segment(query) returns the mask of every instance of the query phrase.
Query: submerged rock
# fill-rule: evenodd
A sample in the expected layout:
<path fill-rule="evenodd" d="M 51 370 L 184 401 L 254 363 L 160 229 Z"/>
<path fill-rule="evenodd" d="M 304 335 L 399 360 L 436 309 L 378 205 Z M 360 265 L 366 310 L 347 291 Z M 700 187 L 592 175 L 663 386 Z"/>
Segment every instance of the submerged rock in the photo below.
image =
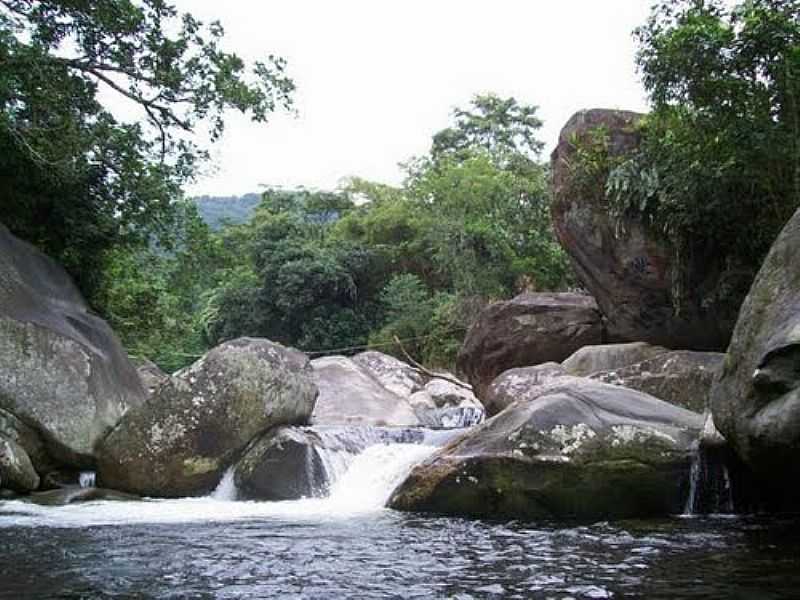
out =
<path fill-rule="evenodd" d="M 420 424 L 407 397 L 401 396 L 388 389 L 368 370 L 355 361 L 343 356 L 330 356 L 311 361 L 316 384 L 319 389 L 319 396 L 312 417 L 312 423 L 316 425 L 366 425 L 389 426 L 415 426 Z"/>
<path fill-rule="evenodd" d="M 711 391 L 711 410 L 717 427 L 739 455 L 763 480 L 762 484 L 772 489 L 775 502 L 796 510 L 800 503 L 800 374 L 800 210 L 789 221 L 773 245 L 741 309 L 731 343 L 724 361 L 723 372 Z"/>
<path fill-rule="evenodd" d="M 26 501 L 44 506 L 61 506 L 86 502 L 99 501 L 131 501 L 142 500 L 139 496 L 123 493 L 115 490 L 100 488 L 83 488 L 75 486 L 69 486 L 61 488 L 42 492 L 32 493 L 24 498 Z"/>
<path fill-rule="evenodd" d="M 262 339 L 241 338 L 216 347 L 191 366 L 180 371 L 157 389 L 155 394 L 143 405 L 129 412 L 103 442 L 98 452 L 98 478 L 103 486 L 143 495 L 173 497 L 203 494 L 212 490 L 225 468 L 255 435 L 277 425 L 307 423 L 313 409 L 317 392 L 307 357 L 302 353 Z"/>
<path fill-rule="evenodd" d="M 91 465 L 96 444 L 110 431 L 129 408 L 140 405 L 147 396 L 138 376 L 118 340 L 105 321 L 92 314 L 77 288 L 63 269 L 32 246 L 14 237 L 0 224 L 0 409 L 36 430 L 53 462 L 79 467 Z M 24 436 L 20 443 L 33 458 L 38 451 L 26 443 L 30 436 Z"/>
<path fill-rule="evenodd" d="M 682 512 L 688 494 L 692 447 L 703 424 L 701 416 L 636 391 L 580 378 L 563 377 L 545 386 L 453 442 L 416 467 L 392 495 L 389 505 L 395 509 L 469 516 L 538 519 L 561 518 L 598 519 L 655 516 Z"/>
<path fill-rule="evenodd" d="M 702 350 L 723 350 L 729 341 L 739 305 L 753 276 L 748 269 L 739 268 L 712 243 L 700 236 L 690 241 L 692 246 L 682 264 L 675 260 L 676 253 L 669 241 L 655 229 L 635 217 L 613 215 L 605 198 L 605 180 L 586 185 L 575 171 L 578 143 L 587 143 L 599 130 L 607 141 L 609 157 L 613 158 L 629 154 L 638 147 L 640 137 L 636 126 L 642 115 L 627 111 L 597 109 L 578 112 L 569 120 L 560 133 L 558 144 L 552 155 L 554 201 L 552 211 L 555 230 L 561 244 L 569 256 L 578 278 L 597 302 L 606 319 L 610 339 L 639 340 L 672 348 Z"/>
<path fill-rule="evenodd" d="M 724 357 L 723 353 L 683 351 L 672 351 L 659 354 L 652 358 L 616 370 L 593 373 L 589 378 L 645 392 L 660 399 L 696 412 L 703 412 L 708 403 L 710 391 L 714 380 L 722 365 Z"/>
<path fill-rule="evenodd" d="M 531 366 L 547 362 L 560 362 L 583 346 L 602 343 L 603 339 L 603 324 L 594 299 L 589 296 L 570 293 L 538 293 L 520 295 L 511 300 L 490 304 L 480 315 L 478 319 L 468 332 L 457 359 L 458 369 L 472 385 L 476 396 L 483 401 L 488 387 L 495 378 L 503 372 L 516 367 Z"/>
<path fill-rule="evenodd" d="M 581 348 L 561 363 L 567 374 L 577 376 L 587 376 L 596 372 L 620 369 L 655 357 L 670 350 L 660 346 L 654 346 L 644 342 L 630 342 L 632 343 L 606 344 L 588 346 Z"/>

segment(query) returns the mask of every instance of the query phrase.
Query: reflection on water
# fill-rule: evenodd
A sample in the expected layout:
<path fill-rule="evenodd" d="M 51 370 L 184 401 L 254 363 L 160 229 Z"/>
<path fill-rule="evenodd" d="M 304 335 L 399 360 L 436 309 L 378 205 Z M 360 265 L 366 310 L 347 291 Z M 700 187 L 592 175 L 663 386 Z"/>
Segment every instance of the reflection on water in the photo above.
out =
<path fill-rule="evenodd" d="M 533 526 L 521 523 L 498 523 L 405 515 L 381 508 L 337 516 L 314 510 L 298 511 L 299 503 L 240 503 L 208 499 L 123 503 L 101 502 L 55 509 L 10 502 L 0 503 L 0 597 L 5 598 L 468 598 L 796 598 L 800 583 L 800 521 L 791 519 L 699 518 L 640 522 L 600 523 L 589 526 Z"/>

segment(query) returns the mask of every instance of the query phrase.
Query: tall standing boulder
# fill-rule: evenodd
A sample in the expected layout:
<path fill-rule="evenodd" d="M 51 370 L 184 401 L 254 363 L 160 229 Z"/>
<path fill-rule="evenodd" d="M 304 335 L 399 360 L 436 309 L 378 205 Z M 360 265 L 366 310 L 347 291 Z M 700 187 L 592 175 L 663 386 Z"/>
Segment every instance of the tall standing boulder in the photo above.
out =
<path fill-rule="evenodd" d="M 578 148 L 601 135 L 606 138 L 609 162 L 635 151 L 640 141 L 637 124 L 643 115 L 627 111 L 595 109 L 577 112 L 563 128 L 551 159 L 554 185 L 553 222 L 558 239 L 568 254 L 579 279 L 596 300 L 607 321 L 609 335 L 613 340 L 642 341 L 677 349 L 722 350 L 726 347 L 736 319 L 737 311 L 753 273 L 729 267 L 726 257 L 701 239 L 693 240 L 691 256 L 678 263 L 675 250 L 666 238 L 635 217 L 612 218 L 605 196 L 605 181 L 585 181 L 577 155 Z"/>
<path fill-rule="evenodd" d="M 716 426 L 739 455 L 770 486 L 777 488 L 777 496 L 800 498 L 800 372 L 800 210 L 793 216 L 775 241 L 742 307 L 724 363 L 722 374 L 711 391 L 711 409 Z"/>
<path fill-rule="evenodd" d="M 39 443 L 44 443 L 53 462 L 66 466 L 87 467 L 93 465 L 95 446 L 131 407 L 141 405 L 146 395 L 137 373 L 115 335 L 105 321 L 92 314 L 77 288 L 60 266 L 30 245 L 14 237 L 4 226 L 0 225 L 0 410 L 34 430 L 40 439 L 24 434 L 19 446 L 30 455 L 40 454 Z M 15 433 L 4 431 L 5 437 L 15 437 Z M 7 425 L 12 419 L 2 419 Z"/>
<path fill-rule="evenodd" d="M 595 301 L 589 296 L 571 293 L 526 293 L 507 301 L 493 303 L 483 310 L 476 322 L 469 330 L 457 358 L 457 367 L 473 387 L 476 397 L 483 399 L 492 380 L 505 371 L 517 367 L 530 366 L 550 362 L 561 362 L 583 346 L 603 343 L 603 323 Z"/>
<path fill-rule="evenodd" d="M 226 468 L 255 436 L 276 425 L 307 424 L 313 409 L 317 394 L 308 359 L 304 354 L 263 339 L 240 338 L 214 348 L 194 364 L 180 371 L 158 387 L 146 403 L 129 412 L 103 442 L 98 452 L 98 479 L 102 486 L 146 496 L 177 497 L 203 494 L 212 490 Z"/>

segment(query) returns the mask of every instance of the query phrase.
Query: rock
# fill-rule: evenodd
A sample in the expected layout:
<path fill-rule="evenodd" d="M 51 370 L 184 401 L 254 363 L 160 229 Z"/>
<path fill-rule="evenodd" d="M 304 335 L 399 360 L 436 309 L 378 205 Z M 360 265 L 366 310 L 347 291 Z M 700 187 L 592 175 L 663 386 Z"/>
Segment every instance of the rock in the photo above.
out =
<path fill-rule="evenodd" d="M 54 462 L 78 467 L 91 466 L 95 447 L 129 408 L 141 405 L 146 395 L 135 370 L 118 340 L 105 321 L 90 313 L 87 305 L 65 271 L 53 261 L 28 244 L 14 237 L 0 224 L 0 408 L 39 432 Z"/>
<path fill-rule="evenodd" d="M 776 240 L 767 256 L 743 305 L 724 362 L 722 374 L 711 390 L 711 409 L 715 424 L 737 453 L 773 490 L 775 499 L 794 497 L 795 502 L 788 507 L 797 510 L 800 496 L 800 381 L 800 268 L 797 261 L 800 256 L 800 210 L 794 214 Z"/>
<path fill-rule="evenodd" d="M 150 360 L 145 359 L 140 361 L 137 367 L 137 372 L 149 396 L 153 394 L 157 387 L 169 379 L 169 375 L 162 371 L 161 368 Z"/>
<path fill-rule="evenodd" d="M 31 494 L 23 499 L 32 503 L 44 506 L 65 506 L 71 504 L 96 501 L 136 501 L 142 499 L 135 495 L 123 493 L 115 490 L 100 488 L 83 488 L 75 486 L 71 486 L 43 492 L 38 492 Z"/>
<path fill-rule="evenodd" d="M 629 388 L 644 392 L 663 400 L 695 412 L 703 412 L 708 402 L 710 390 L 714 380 L 721 367 L 724 357 L 723 353 L 683 351 L 673 351 L 663 353 L 644 361 L 617 370 L 592 373 L 589 378 Z"/>
<path fill-rule="evenodd" d="M 437 429 L 453 429 L 470 427 L 479 423 L 483 420 L 485 412 L 482 405 L 466 385 L 458 385 L 452 381 L 439 378 L 433 378 L 426 384 L 424 389 L 412 395 L 410 401 L 420 422 L 426 427 Z M 443 375 L 455 379 L 449 373 Z"/>
<path fill-rule="evenodd" d="M 321 453 L 325 451 L 321 438 L 314 431 L 295 427 L 281 427 L 269 431 L 249 447 L 237 464 L 234 477 L 237 489 L 242 497 L 251 499 L 270 500 L 289 500 L 307 497 L 321 497 L 327 492 L 328 477 Z"/>
<path fill-rule="evenodd" d="M 511 300 L 492 304 L 482 311 L 478 319 L 468 332 L 457 359 L 458 370 L 470 382 L 477 397 L 483 400 L 489 385 L 500 373 L 516 367 L 530 366 L 548 362 L 560 362 L 583 346 L 602 343 L 603 339 L 603 325 L 595 301 L 589 296 L 570 293 L 538 293 L 520 295 Z"/>
<path fill-rule="evenodd" d="M 577 376 L 587 376 L 598 371 L 611 371 L 635 364 L 669 351 L 666 347 L 654 346 L 644 342 L 632 342 L 630 343 L 606 344 L 587 346 L 580 349 L 561 363 L 567 374 Z"/>
<path fill-rule="evenodd" d="M 439 378 L 434 378 L 425 384 L 424 390 L 432 399 L 435 405 L 439 408 L 452 407 L 467 404 L 477 406 L 481 406 L 478 400 L 466 384 L 460 385 L 448 380 Z"/>
<path fill-rule="evenodd" d="M 311 361 L 315 381 L 319 390 L 319 395 L 311 422 L 316 425 L 357 425 L 410 426 L 420 425 L 411 405 L 406 397 L 399 396 L 383 386 L 379 380 L 373 376 L 371 372 L 356 362 L 343 356 L 329 356 Z"/>
<path fill-rule="evenodd" d="M 0 488 L 5 488 L 24 493 L 37 489 L 39 485 L 39 478 L 25 450 L 15 442 L 0 436 Z"/>
<path fill-rule="evenodd" d="M 488 416 L 494 416 L 518 400 L 526 398 L 531 394 L 535 394 L 539 387 L 550 383 L 555 379 L 567 375 L 561 364 L 550 362 L 535 366 L 512 369 L 504 372 L 492 382 L 488 389 L 483 402 Z"/>
<path fill-rule="evenodd" d="M 36 472 L 44 475 L 55 467 L 55 460 L 49 456 L 44 441 L 39 433 L 34 429 L 21 421 L 12 414 L 0 409 L 0 437 L 4 437 L 20 446 L 28 456 Z"/>
<path fill-rule="evenodd" d="M 240 338 L 214 348 L 194 364 L 180 371 L 159 387 L 145 404 L 129 412 L 103 442 L 98 453 L 98 479 L 102 486 L 147 496 L 176 497 L 203 494 L 211 491 L 219 480 L 223 471 L 255 436 L 273 426 L 306 423 L 313 410 L 317 392 L 307 357 L 302 353 L 262 339 Z"/>
<path fill-rule="evenodd" d="M 642 341 L 671 348 L 701 350 L 724 350 L 730 337 L 739 305 L 752 278 L 752 272 L 729 264 L 731 260 L 702 238 L 691 240 L 692 246 L 683 267 L 675 260 L 676 252 L 666 238 L 630 215 L 617 219 L 612 216 L 605 199 L 605 181 L 598 181 L 588 189 L 575 174 L 575 140 L 586 141 L 595 130 L 603 129 L 608 137 L 611 158 L 631 153 L 640 144 L 636 125 L 642 115 L 626 111 L 596 109 L 576 113 L 563 128 L 551 159 L 552 165 L 554 198 L 552 214 L 557 237 L 569 256 L 578 278 L 597 302 L 606 319 L 609 337 L 615 340 Z"/>
<path fill-rule="evenodd" d="M 681 512 L 688 496 L 692 446 L 703 424 L 701 415 L 674 406 L 640 392 L 585 379 L 565 376 L 541 387 L 529 399 L 516 402 L 501 413 L 457 439 L 413 469 L 410 475 L 394 492 L 388 505 L 401 510 L 471 516 L 533 519 L 576 518 L 589 520 L 667 515 Z"/>
<path fill-rule="evenodd" d="M 425 379 L 419 372 L 406 363 L 392 356 L 376 351 L 366 351 L 352 357 L 353 361 L 367 370 L 389 391 L 402 397 L 407 397 L 423 388 L 425 384 Z"/>

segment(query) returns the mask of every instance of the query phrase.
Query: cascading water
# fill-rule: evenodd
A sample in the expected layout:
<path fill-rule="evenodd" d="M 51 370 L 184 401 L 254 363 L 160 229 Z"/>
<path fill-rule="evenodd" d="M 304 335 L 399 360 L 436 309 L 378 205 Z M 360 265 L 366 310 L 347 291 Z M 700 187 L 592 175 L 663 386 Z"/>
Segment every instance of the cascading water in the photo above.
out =
<path fill-rule="evenodd" d="M 734 502 L 733 487 L 729 469 L 726 458 L 726 448 L 712 447 L 699 443 L 694 446 L 690 475 L 690 488 L 684 512 L 684 516 L 692 516 L 700 514 L 707 514 L 730 513 L 734 512 Z"/>
<path fill-rule="evenodd" d="M 217 500 L 228 501 L 236 501 L 238 494 L 235 483 L 234 474 L 235 469 L 230 466 L 225 472 L 219 483 L 211 495 L 211 497 Z"/>
<path fill-rule="evenodd" d="M 96 473 L 93 471 L 84 471 L 79 474 L 79 484 L 81 488 L 94 488 L 96 485 Z"/>

